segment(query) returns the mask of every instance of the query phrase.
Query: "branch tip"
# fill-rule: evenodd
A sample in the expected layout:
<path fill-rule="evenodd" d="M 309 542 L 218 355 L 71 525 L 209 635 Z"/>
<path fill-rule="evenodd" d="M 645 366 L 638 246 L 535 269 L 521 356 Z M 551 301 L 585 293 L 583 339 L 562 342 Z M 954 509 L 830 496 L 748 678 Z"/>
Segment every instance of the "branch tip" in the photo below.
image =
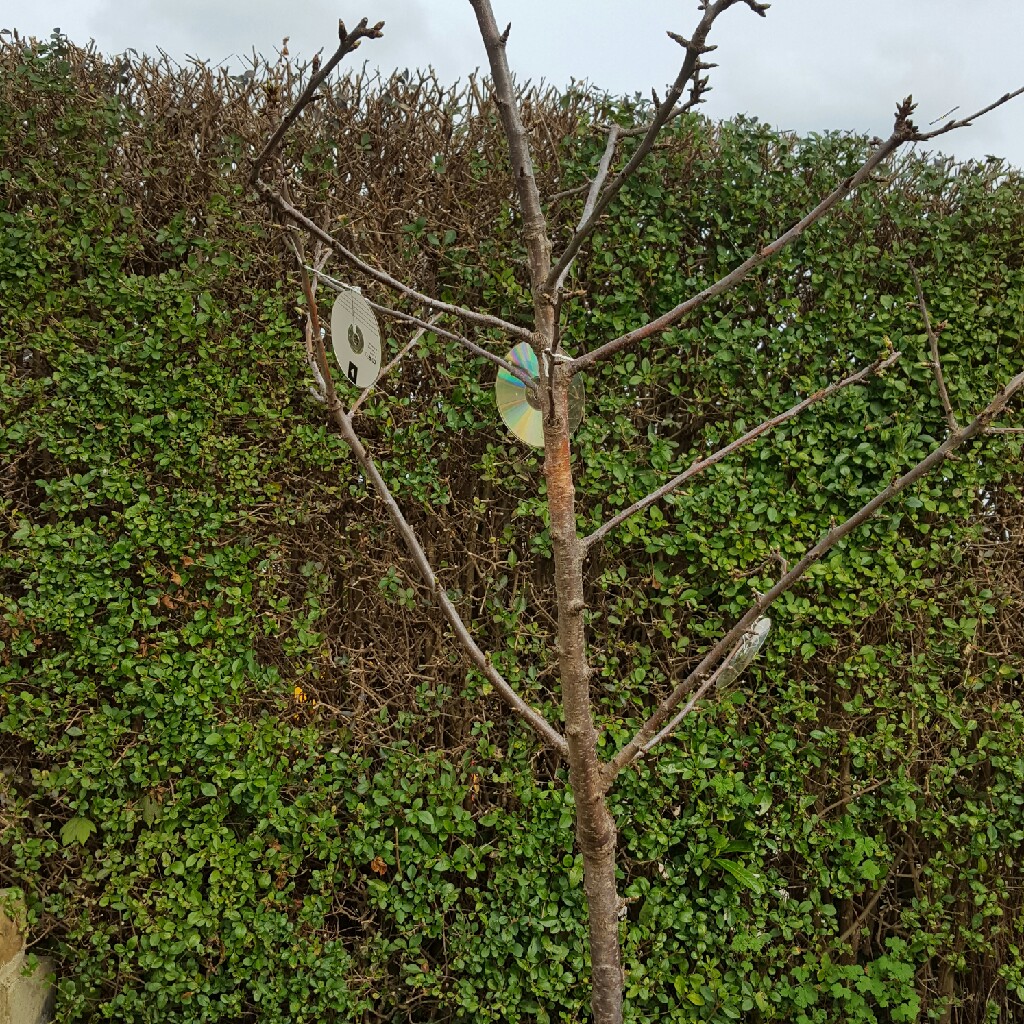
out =
<path fill-rule="evenodd" d="M 912 95 L 908 95 L 898 106 L 896 111 L 895 118 L 894 132 L 901 135 L 912 135 L 918 131 L 910 117 L 916 108 Z"/>

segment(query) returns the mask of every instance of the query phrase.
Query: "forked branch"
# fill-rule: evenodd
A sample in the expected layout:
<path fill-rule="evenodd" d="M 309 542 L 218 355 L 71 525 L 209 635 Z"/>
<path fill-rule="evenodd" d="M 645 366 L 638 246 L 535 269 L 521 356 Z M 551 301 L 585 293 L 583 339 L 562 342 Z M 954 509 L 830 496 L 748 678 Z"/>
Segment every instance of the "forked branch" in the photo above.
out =
<path fill-rule="evenodd" d="M 950 122 L 942 128 L 930 133 L 920 133 L 910 118 L 915 106 L 909 96 L 898 107 L 892 134 L 865 161 L 855 174 L 844 181 L 798 222 L 774 240 L 761 248 L 736 268 L 706 288 L 655 319 L 576 358 L 571 371 L 576 373 L 644 339 L 654 336 L 674 325 L 681 319 L 710 300 L 732 289 L 753 271 L 793 242 L 841 201 L 867 181 L 875 169 L 905 143 L 928 140 L 969 124 L 974 120 L 1024 93 L 1022 88 L 1006 94 L 968 118 Z"/>
<path fill-rule="evenodd" d="M 605 211 L 650 152 L 663 126 L 680 113 L 679 101 L 688 85 L 693 86 L 689 106 L 696 105 L 707 90 L 707 80 L 700 77 L 700 72 L 708 66 L 702 57 L 716 48 L 707 44 L 707 39 L 716 18 L 741 0 L 706 0 L 702 5 L 704 13 L 690 40 L 674 34 L 669 35 L 686 50 L 686 55 L 677 77 L 660 103 L 636 150 L 621 170 L 617 172 L 603 191 L 587 217 L 582 221 L 556 264 L 551 270 L 544 287 L 549 291 L 554 290 L 583 245 L 592 234 Z M 749 0 L 742 1 L 763 18 L 769 5 Z"/>
<path fill-rule="evenodd" d="M 606 776 L 609 784 L 620 771 L 634 761 L 668 721 L 676 707 L 705 680 L 707 676 L 776 600 L 794 586 L 809 569 L 837 544 L 873 516 L 878 509 L 943 463 L 953 451 L 972 439 L 985 433 L 994 418 L 1001 413 L 1009 401 L 1024 385 L 1024 371 L 1000 389 L 981 413 L 963 428 L 951 433 L 941 445 L 863 506 L 845 521 L 832 529 L 768 590 L 712 648 L 686 678 L 676 686 L 634 736 L 606 766 Z"/>
<path fill-rule="evenodd" d="M 939 395 L 950 430 L 954 431 L 958 430 L 958 423 L 951 404 L 942 369 L 938 343 L 938 336 L 932 324 L 919 275 L 915 266 L 911 265 L 911 271 L 917 295 L 918 302 L 929 343 L 931 364 L 936 380 Z"/>
<path fill-rule="evenodd" d="M 311 302 L 310 319 L 314 326 L 313 337 L 317 350 L 317 361 L 325 377 L 329 412 L 363 472 L 385 506 L 392 524 L 402 540 L 425 585 L 472 662 L 511 709 L 530 725 L 545 743 L 564 756 L 568 748 L 565 740 L 538 711 L 526 702 L 504 678 L 474 640 L 465 622 L 441 585 L 413 528 L 402 512 L 388 486 L 354 429 L 351 413 L 347 413 L 337 395 L 324 346 L 315 297 L 311 288 L 306 288 L 306 298 Z M 308 283 L 308 276 L 302 267 L 303 278 Z"/>
<path fill-rule="evenodd" d="M 352 32 L 347 31 L 344 22 L 339 19 L 339 47 L 328 61 L 319 70 L 314 60 L 314 72 L 302 93 L 253 162 L 249 177 L 249 186 L 255 186 L 264 165 L 276 149 L 287 131 L 302 111 L 312 100 L 317 90 L 344 57 L 358 48 L 363 38 L 382 38 L 384 24 L 383 20 L 370 28 L 367 18 L 363 18 Z"/>
<path fill-rule="evenodd" d="M 893 365 L 900 357 L 900 352 L 894 352 L 858 372 L 818 390 L 786 411 L 765 421 L 706 458 L 697 460 L 681 473 L 613 517 L 581 541 L 581 545 L 585 551 L 627 520 L 677 490 L 680 486 L 765 434 L 798 415 L 813 405 L 826 399 L 847 387 L 861 382 L 871 375 L 880 374 Z"/>

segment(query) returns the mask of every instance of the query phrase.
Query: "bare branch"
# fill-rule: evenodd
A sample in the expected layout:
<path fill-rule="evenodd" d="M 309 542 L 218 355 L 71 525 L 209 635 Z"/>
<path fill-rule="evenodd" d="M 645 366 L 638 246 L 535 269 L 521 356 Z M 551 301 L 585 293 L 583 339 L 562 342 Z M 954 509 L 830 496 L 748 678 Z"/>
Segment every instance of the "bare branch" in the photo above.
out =
<path fill-rule="evenodd" d="M 264 182 L 258 182 L 256 187 L 261 195 L 276 206 L 283 214 L 340 255 L 354 267 L 374 280 L 432 309 L 451 314 L 464 320 L 486 328 L 495 328 L 521 339 L 530 340 L 533 334 L 530 330 L 496 317 L 444 302 L 409 287 L 387 273 L 366 263 Z"/>
<path fill-rule="evenodd" d="M 362 39 L 367 38 L 373 39 L 382 37 L 384 21 L 368 28 L 368 20 L 364 17 L 352 32 L 347 32 L 344 22 L 339 20 L 339 47 L 324 66 L 318 70 L 314 67 L 314 72 L 302 93 L 253 162 L 249 177 L 249 186 L 255 186 L 262 168 L 279 144 L 284 135 L 300 114 L 313 98 L 316 91 L 345 56 L 358 48 Z"/>
<path fill-rule="evenodd" d="M 614 125 L 608 131 L 605 149 L 590 187 L 577 230 L 577 232 L 585 225 L 592 215 L 600 192 L 607 178 L 621 130 L 618 126 Z M 569 259 L 554 284 L 554 291 L 556 295 L 560 292 L 566 277 L 572 265 L 573 259 Z"/>
<path fill-rule="evenodd" d="M 545 282 L 544 290 L 553 290 L 580 249 L 593 232 L 605 211 L 651 150 L 661 129 L 670 119 L 678 114 L 677 106 L 686 86 L 692 82 L 690 106 L 698 104 L 707 87 L 706 79 L 700 78 L 701 56 L 714 48 L 707 46 L 706 40 L 714 22 L 725 11 L 740 0 L 719 0 L 703 3 L 704 14 L 690 40 L 671 33 L 672 38 L 686 49 L 686 57 L 673 84 L 662 101 L 658 104 L 654 116 L 634 154 L 608 185 L 585 222 L 578 228 Z M 750 0 L 742 0 L 763 17 L 768 5 L 755 4 Z"/>
<path fill-rule="evenodd" d="M 590 187 L 590 182 L 585 182 L 580 185 L 551 194 L 548 198 L 548 203 L 550 204 L 587 191 Z"/>
<path fill-rule="evenodd" d="M 540 291 L 550 291 L 550 287 L 541 289 L 550 269 L 550 243 L 526 133 L 520 117 L 506 53 L 506 45 L 511 25 L 500 33 L 489 0 L 470 0 L 486 50 L 500 115 L 509 147 L 513 176 L 523 218 L 523 236 L 527 249 L 535 304 L 540 297 Z"/>
<path fill-rule="evenodd" d="M 691 673 L 679 683 L 634 736 L 606 766 L 606 777 L 609 784 L 614 777 L 641 754 L 645 746 L 661 729 L 680 702 L 702 684 L 707 674 L 737 643 L 761 615 L 833 547 L 873 516 L 880 507 L 943 463 L 953 451 L 968 441 L 984 433 L 993 419 L 1003 410 L 1012 396 L 1024 386 L 1024 371 L 1000 389 L 982 412 L 963 428 L 950 434 L 943 443 L 911 469 L 870 500 L 852 516 L 832 529 L 765 593 L 711 649 Z"/>
<path fill-rule="evenodd" d="M 433 599 L 437 602 L 454 633 L 474 664 L 514 712 L 530 725 L 545 743 L 564 756 L 568 749 L 565 740 L 538 711 L 528 704 L 508 683 L 476 643 L 444 588 L 440 585 L 412 527 L 405 518 L 381 475 L 355 432 L 350 418 L 340 407 L 335 407 L 334 418 L 362 470 L 384 504 L 394 527 L 403 540 L 409 553 Z"/>
<path fill-rule="evenodd" d="M 404 516 L 389 488 L 354 430 L 351 414 L 346 413 L 337 396 L 328 364 L 321 331 L 315 329 L 314 334 L 318 360 L 326 379 L 329 412 L 368 480 L 384 504 L 395 529 L 405 543 L 408 552 L 432 598 L 436 601 L 457 638 L 473 663 L 510 707 L 550 746 L 564 756 L 568 749 L 566 741 L 537 710 L 530 706 L 508 683 L 476 643 L 459 613 L 438 580 L 414 530 Z M 312 321 L 317 328 L 319 320 L 315 297 L 310 288 L 306 294 Z M 303 267 L 303 277 L 308 280 Z"/>
<path fill-rule="evenodd" d="M 736 268 L 705 289 L 648 323 L 576 358 L 571 369 L 575 373 L 639 341 L 666 330 L 686 315 L 715 297 L 730 290 L 758 267 L 794 241 L 845 197 L 866 181 L 877 167 L 910 138 L 913 129 L 908 111 L 902 119 L 898 113 L 894 132 L 864 163 L 854 175 L 844 181 L 798 222 L 773 241 L 764 246 Z"/>
<path fill-rule="evenodd" d="M 845 806 L 855 800 L 879 788 L 892 782 L 892 778 L 886 777 L 878 780 L 855 791 L 835 801 L 816 814 L 819 819 L 825 819 L 832 811 Z"/>
<path fill-rule="evenodd" d="M 687 469 L 612 518 L 581 541 L 584 552 L 625 521 L 670 494 L 683 484 L 788 420 L 798 415 L 811 406 L 833 395 L 844 388 L 861 382 L 872 374 L 880 374 L 893 365 L 900 357 L 900 352 L 894 352 L 854 374 L 820 389 L 786 411 L 765 421 L 706 458 L 695 461 Z"/>
<path fill-rule="evenodd" d="M 971 126 L 973 121 L 1017 97 L 1024 94 L 1024 86 L 1014 91 L 1005 94 L 992 103 L 963 119 L 949 121 L 943 127 L 927 133 L 914 132 L 913 141 L 927 141 L 959 128 Z"/>
<path fill-rule="evenodd" d="M 883 880 L 858 916 L 851 924 L 838 938 L 834 944 L 842 946 L 851 939 L 865 924 L 895 875 L 900 862 L 898 855 Z"/>
<path fill-rule="evenodd" d="M 303 290 L 307 300 L 307 317 L 303 336 L 306 359 L 316 385 L 309 388 L 310 395 L 320 403 L 326 404 L 326 382 L 320 369 L 317 347 L 314 342 L 314 333 L 313 311 L 317 306 L 310 296 L 315 296 L 318 280 L 316 276 L 328 258 L 330 251 L 322 250 L 318 243 L 312 269 L 314 277 L 311 281 L 304 271 L 301 276 Z M 304 240 L 297 229 L 290 229 L 285 236 L 300 268 L 306 268 Z M 315 328 L 319 331 L 319 323 Z"/>
<path fill-rule="evenodd" d="M 929 342 L 932 368 L 936 379 L 939 395 L 950 430 L 955 431 L 959 428 L 950 400 L 944 379 L 939 353 L 938 338 L 932 325 L 918 272 L 915 266 L 911 265 L 911 271 L 917 294 L 918 302 Z"/>

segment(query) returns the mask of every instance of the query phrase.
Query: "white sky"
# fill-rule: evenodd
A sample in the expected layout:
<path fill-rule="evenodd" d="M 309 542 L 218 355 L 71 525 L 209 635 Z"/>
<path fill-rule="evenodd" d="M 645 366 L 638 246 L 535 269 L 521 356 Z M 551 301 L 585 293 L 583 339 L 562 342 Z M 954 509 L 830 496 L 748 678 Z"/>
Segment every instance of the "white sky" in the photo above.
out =
<path fill-rule="evenodd" d="M 740 3 L 716 23 L 711 40 L 719 44 L 706 113 L 715 118 L 744 113 L 797 132 L 850 128 L 887 136 L 897 100 L 912 92 L 919 105 L 916 119 L 921 127 L 959 105 L 959 117 L 1024 84 L 1024 0 L 776 0 L 765 20 Z M 433 65 L 444 80 L 454 80 L 486 62 L 471 8 L 466 0 L 333 0 L 287 3 L 259 0 L 38 0 L 34 3 L 0 0 L 0 27 L 45 38 L 57 25 L 78 45 L 94 38 L 103 52 L 164 50 L 179 60 L 187 55 L 234 64 L 253 49 L 271 57 L 287 35 L 292 54 L 333 53 L 338 16 L 353 26 L 363 15 L 386 22 L 384 40 L 364 44 L 357 56 L 384 70 Z M 675 77 L 683 51 L 665 36 L 667 28 L 688 36 L 698 18 L 696 0 L 493 0 L 499 24 L 513 21 L 508 56 L 517 76 L 564 85 L 574 76 L 614 93 L 660 90 Z M 940 149 L 964 159 L 996 154 L 1024 168 L 1024 96 L 943 140 Z"/>

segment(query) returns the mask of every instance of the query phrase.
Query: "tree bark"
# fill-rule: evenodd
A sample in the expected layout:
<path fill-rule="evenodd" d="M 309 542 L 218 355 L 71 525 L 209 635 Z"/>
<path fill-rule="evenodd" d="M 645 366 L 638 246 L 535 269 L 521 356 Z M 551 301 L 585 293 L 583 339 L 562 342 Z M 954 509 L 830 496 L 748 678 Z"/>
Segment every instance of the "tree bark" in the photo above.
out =
<path fill-rule="evenodd" d="M 587 661 L 582 567 L 583 551 L 576 525 L 575 497 L 570 458 L 568 405 L 569 365 L 553 361 L 545 421 L 545 472 L 554 558 L 558 618 L 558 652 L 570 781 L 575 800 L 577 841 L 584 865 L 584 884 L 587 898 L 594 1024 L 619 1024 L 622 1019 L 623 975 L 619 943 L 618 899 L 615 864 L 617 831 L 606 804 L 607 783 L 597 751 L 597 733 L 594 725 L 589 689 L 591 669 Z"/>

